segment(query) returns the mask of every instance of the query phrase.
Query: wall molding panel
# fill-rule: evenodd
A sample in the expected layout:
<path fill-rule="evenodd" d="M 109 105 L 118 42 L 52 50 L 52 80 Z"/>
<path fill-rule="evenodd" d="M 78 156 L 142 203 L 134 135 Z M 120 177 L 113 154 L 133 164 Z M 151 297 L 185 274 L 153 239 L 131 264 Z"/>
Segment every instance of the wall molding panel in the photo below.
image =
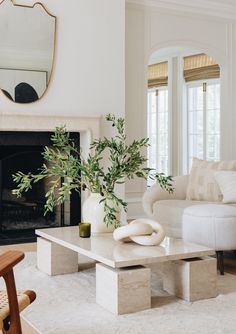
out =
<path fill-rule="evenodd" d="M 221 153 L 222 159 L 236 159 L 236 148 L 233 144 L 236 140 L 236 114 L 234 110 L 236 99 L 233 94 L 236 89 L 236 68 L 234 61 L 236 54 L 236 6 L 229 0 L 223 2 L 218 0 L 202 0 L 198 1 L 182 0 L 126 0 L 126 122 L 130 138 L 140 137 L 146 133 L 146 74 L 149 57 L 155 51 L 167 48 L 180 46 L 188 48 L 195 48 L 201 52 L 205 52 L 215 58 L 221 67 L 221 82 L 222 86 L 221 97 L 222 122 L 221 127 L 222 134 L 221 147 Z M 146 187 L 145 183 L 136 182 L 126 184 L 126 198 L 129 202 L 128 216 L 135 216 L 135 212 L 141 215 L 142 209 L 141 199 Z M 133 120 L 134 110 L 136 122 L 134 127 Z M 132 63 L 132 71 L 127 67 Z M 134 99 L 138 97 L 138 103 Z"/>

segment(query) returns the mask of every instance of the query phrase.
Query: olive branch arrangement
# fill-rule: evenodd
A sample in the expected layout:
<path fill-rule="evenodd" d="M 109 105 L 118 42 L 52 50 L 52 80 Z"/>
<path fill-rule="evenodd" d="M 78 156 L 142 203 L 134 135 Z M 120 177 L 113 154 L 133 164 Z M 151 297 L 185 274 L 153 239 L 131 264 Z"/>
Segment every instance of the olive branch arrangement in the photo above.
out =
<path fill-rule="evenodd" d="M 13 179 L 16 184 L 16 188 L 12 192 L 18 197 L 32 188 L 34 184 L 44 179 L 48 181 L 50 186 L 48 192 L 46 193 L 45 214 L 49 211 L 53 211 L 55 206 L 69 200 L 72 190 L 79 192 L 86 189 L 93 193 L 100 193 L 104 204 L 105 217 L 104 222 L 107 226 L 111 224 L 118 228 L 120 223 L 118 219 L 118 214 L 122 208 L 127 212 L 127 203 L 115 194 L 115 186 L 124 183 L 126 179 L 142 178 L 146 180 L 150 178 L 154 180 L 164 189 L 170 193 L 173 193 L 172 181 L 172 177 L 157 172 L 153 169 L 144 167 L 147 160 L 141 153 L 143 148 L 147 148 L 149 139 L 145 138 L 139 140 L 135 140 L 130 144 L 126 144 L 125 126 L 125 122 L 124 118 L 117 118 L 111 114 L 107 114 L 106 119 L 114 128 L 116 133 L 114 137 L 95 140 L 90 144 L 90 152 L 87 158 L 83 158 L 82 153 L 75 145 L 69 134 L 66 130 L 65 126 L 57 127 L 51 138 L 52 146 L 46 146 L 42 154 L 45 162 L 38 170 L 36 174 L 29 173 L 25 174 L 20 171 L 13 175 Z M 108 151 L 109 164 L 107 168 L 103 167 L 102 163 L 105 151 Z"/>

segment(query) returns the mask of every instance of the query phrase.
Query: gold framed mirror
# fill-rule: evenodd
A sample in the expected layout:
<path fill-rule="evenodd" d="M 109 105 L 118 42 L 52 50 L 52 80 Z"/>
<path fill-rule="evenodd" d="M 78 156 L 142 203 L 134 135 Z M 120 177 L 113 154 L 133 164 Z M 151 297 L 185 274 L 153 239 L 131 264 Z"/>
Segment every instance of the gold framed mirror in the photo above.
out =
<path fill-rule="evenodd" d="M 37 2 L 31 6 L 25 5 L 17 4 L 15 0 L 0 0 L 0 88 L 8 99 L 16 103 L 31 103 L 36 101 L 43 97 L 46 92 L 49 85 L 53 69 L 54 61 L 56 38 L 56 17 L 50 13 L 42 3 Z"/>

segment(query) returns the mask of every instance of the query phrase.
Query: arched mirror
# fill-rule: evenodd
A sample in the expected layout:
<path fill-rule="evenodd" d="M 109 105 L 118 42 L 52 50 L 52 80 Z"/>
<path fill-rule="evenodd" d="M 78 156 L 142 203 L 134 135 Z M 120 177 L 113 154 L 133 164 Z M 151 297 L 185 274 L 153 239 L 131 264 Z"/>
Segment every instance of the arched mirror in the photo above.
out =
<path fill-rule="evenodd" d="M 34 102 L 41 98 L 47 90 L 52 72 L 53 66 L 56 31 L 56 17 L 49 13 L 42 4 L 36 3 L 32 6 L 25 6 L 16 4 L 13 0 L 0 0 L 0 88 L 7 98 L 16 103 L 29 103 Z"/>
<path fill-rule="evenodd" d="M 221 85 L 220 80 L 220 65 L 213 57 L 202 50 L 183 47 L 175 47 L 158 50 L 150 56 L 148 67 L 147 113 L 148 135 L 151 144 L 148 148 L 148 167 L 157 169 L 162 172 L 168 175 L 175 175 L 188 174 L 190 171 L 193 157 L 214 161 L 220 160 L 220 143 L 221 137 L 220 128 L 220 117 L 221 113 L 220 106 Z"/>

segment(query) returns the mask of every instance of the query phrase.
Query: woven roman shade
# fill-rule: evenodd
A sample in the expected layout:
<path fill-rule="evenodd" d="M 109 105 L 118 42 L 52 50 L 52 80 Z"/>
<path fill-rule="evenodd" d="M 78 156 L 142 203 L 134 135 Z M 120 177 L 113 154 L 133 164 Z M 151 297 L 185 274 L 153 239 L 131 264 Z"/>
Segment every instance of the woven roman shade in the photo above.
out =
<path fill-rule="evenodd" d="M 163 86 L 167 86 L 168 84 L 168 61 L 154 64 L 148 66 L 148 88 L 151 88 Z"/>
<path fill-rule="evenodd" d="M 205 54 L 197 54 L 199 55 L 195 55 L 184 57 L 184 77 L 186 82 L 190 81 L 201 80 L 211 79 L 220 77 L 220 68 L 219 66 L 212 58 Z"/>

